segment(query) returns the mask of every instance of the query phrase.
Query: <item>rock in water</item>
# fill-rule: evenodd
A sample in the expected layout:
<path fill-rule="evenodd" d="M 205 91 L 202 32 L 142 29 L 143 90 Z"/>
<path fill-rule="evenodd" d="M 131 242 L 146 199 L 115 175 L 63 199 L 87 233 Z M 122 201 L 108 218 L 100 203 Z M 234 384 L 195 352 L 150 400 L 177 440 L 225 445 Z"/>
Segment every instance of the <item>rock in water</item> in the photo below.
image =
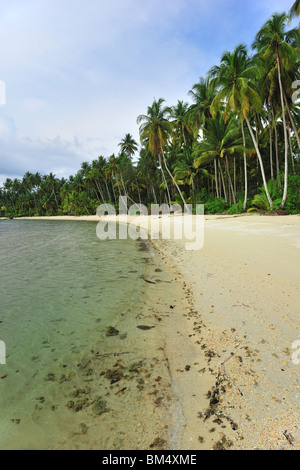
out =
<path fill-rule="evenodd" d="M 104 413 L 109 411 L 108 407 L 107 406 L 107 402 L 101 398 L 97 398 L 93 403 L 93 411 L 96 415 L 100 415 Z"/>
<path fill-rule="evenodd" d="M 139 325 L 136 327 L 142 330 L 149 330 L 153 328 L 154 328 L 154 326 L 140 325 Z"/>
<path fill-rule="evenodd" d="M 111 326 L 109 326 L 106 331 L 105 336 L 115 336 L 119 335 L 119 331 L 113 327 Z"/>

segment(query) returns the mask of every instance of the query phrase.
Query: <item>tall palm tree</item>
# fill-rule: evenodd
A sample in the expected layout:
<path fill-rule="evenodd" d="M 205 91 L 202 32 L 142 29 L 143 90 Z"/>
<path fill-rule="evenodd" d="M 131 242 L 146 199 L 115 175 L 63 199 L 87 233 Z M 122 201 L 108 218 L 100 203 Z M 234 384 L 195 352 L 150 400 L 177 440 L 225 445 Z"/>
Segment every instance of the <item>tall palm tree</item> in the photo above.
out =
<path fill-rule="evenodd" d="M 161 98 L 157 101 L 154 99 L 152 106 L 148 107 L 147 114 L 138 116 L 137 123 L 141 125 L 139 129 L 141 141 L 143 144 L 147 139 L 149 151 L 160 160 L 159 162 L 165 183 L 167 182 L 162 168 L 161 156 L 162 157 L 164 165 L 180 196 L 185 207 L 186 207 L 186 202 L 179 187 L 168 166 L 164 152 L 164 148 L 172 131 L 172 125 L 168 118 L 172 110 L 168 107 L 162 107 L 165 100 Z M 169 195 L 169 203 L 171 203 L 170 194 Z"/>
<path fill-rule="evenodd" d="M 288 34 L 285 30 L 287 21 L 287 17 L 285 13 L 280 14 L 274 14 L 263 26 L 257 34 L 252 47 L 258 49 L 258 54 L 266 61 L 271 61 L 271 63 L 275 63 L 280 94 L 280 101 L 283 126 L 285 150 L 284 159 L 285 164 L 284 183 L 284 188 L 281 206 L 282 210 L 286 202 L 288 179 L 288 150 L 289 148 L 285 106 L 287 103 L 284 98 L 285 94 L 283 77 L 284 70 L 288 72 L 295 67 L 297 54 L 296 55 L 296 50 L 289 42 L 294 33 L 290 32 Z"/>
<path fill-rule="evenodd" d="M 225 103 L 224 118 L 227 119 L 233 111 L 239 118 L 242 126 L 245 119 L 254 145 L 256 150 L 260 166 L 263 182 L 270 207 L 274 206 L 268 190 L 263 161 L 257 141 L 255 137 L 249 120 L 251 111 L 259 112 L 261 110 L 262 102 L 260 95 L 255 89 L 251 81 L 258 73 L 257 67 L 254 66 L 248 56 L 246 46 L 238 44 L 233 53 L 226 51 L 221 58 L 221 64 L 212 68 L 209 72 L 209 76 L 214 79 L 215 83 L 219 90 L 213 101 L 211 108 L 214 115 L 220 107 L 221 103 Z M 244 156 L 245 192 L 244 205 L 244 209 L 246 208 L 247 196 L 247 167 L 246 156 Z"/>

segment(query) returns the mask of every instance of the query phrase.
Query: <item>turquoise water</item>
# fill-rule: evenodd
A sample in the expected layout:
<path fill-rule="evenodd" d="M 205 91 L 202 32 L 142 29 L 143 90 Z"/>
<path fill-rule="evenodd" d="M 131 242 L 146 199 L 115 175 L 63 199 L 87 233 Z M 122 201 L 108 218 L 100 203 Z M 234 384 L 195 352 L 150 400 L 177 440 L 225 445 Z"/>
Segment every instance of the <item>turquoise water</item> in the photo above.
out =
<path fill-rule="evenodd" d="M 0 365 L 0 448 L 56 448 L 59 443 L 67 443 L 73 431 L 81 427 L 82 435 L 86 432 L 79 413 L 70 413 L 67 404 L 76 387 L 82 387 L 82 375 L 78 374 L 79 366 L 97 348 L 98 357 L 116 347 L 116 338 L 106 337 L 107 326 L 115 327 L 123 323 L 126 330 L 126 321 L 132 312 L 136 312 L 146 285 L 142 278 L 149 254 L 139 250 L 138 242 L 127 240 L 100 241 L 96 236 L 96 224 L 88 222 L 36 221 L 0 221 L 0 340 L 6 343 L 6 365 Z M 93 369 L 91 371 L 84 380 L 92 387 Z M 90 420 L 89 408 L 85 417 Z"/>

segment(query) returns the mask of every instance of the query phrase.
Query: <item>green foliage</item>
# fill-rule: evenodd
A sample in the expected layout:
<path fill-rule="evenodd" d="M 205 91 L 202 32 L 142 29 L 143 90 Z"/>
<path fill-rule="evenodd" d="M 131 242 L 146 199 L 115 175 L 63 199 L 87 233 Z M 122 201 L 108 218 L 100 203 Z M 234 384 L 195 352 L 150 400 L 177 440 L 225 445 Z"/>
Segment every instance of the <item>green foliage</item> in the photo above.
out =
<path fill-rule="evenodd" d="M 287 199 L 285 207 L 285 210 L 289 211 L 292 214 L 296 214 L 300 213 L 300 176 L 296 175 L 293 175 L 288 177 L 288 190 Z"/>
<path fill-rule="evenodd" d="M 296 175 L 288 176 L 288 187 L 287 200 L 285 206 L 285 210 L 293 214 L 296 214 L 300 212 L 300 176 Z M 250 212 L 256 209 L 264 211 L 270 210 L 270 208 L 264 187 L 259 188 L 261 192 L 255 195 L 251 203 L 252 207 L 247 211 Z M 268 183 L 268 188 L 269 192 L 274 204 L 273 209 L 279 209 L 282 199 L 282 191 L 279 187 L 278 180 L 270 180 Z"/>
<path fill-rule="evenodd" d="M 244 213 L 243 206 L 244 203 L 243 200 L 240 199 L 237 203 L 232 205 L 226 212 L 228 213 L 226 214 L 240 214 Z"/>
<path fill-rule="evenodd" d="M 224 201 L 226 200 L 221 198 L 216 198 L 211 201 L 212 202 L 207 202 L 204 206 L 204 210 L 205 214 L 219 214 L 224 212 L 228 210 L 230 206 L 228 202 Z"/>

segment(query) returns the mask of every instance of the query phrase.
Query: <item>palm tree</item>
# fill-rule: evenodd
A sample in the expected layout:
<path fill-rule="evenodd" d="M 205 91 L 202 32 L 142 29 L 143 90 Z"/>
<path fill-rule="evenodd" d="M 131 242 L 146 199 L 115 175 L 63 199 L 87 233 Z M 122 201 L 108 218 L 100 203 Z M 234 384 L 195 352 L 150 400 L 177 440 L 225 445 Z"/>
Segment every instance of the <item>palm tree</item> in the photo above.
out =
<path fill-rule="evenodd" d="M 231 115 L 229 119 L 225 120 L 223 114 L 219 113 L 217 116 L 208 120 L 209 131 L 205 129 L 204 132 L 204 139 L 196 145 L 193 155 L 195 159 L 195 167 L 205 166 L 216 159 L 220 165 L 220 159 L 224 160 L 225 167 L 233 202 L 236 203 L 235 194 L 229 168 L 229 160 L 231 156 L 243 154 L 246 150 L 242 143 L 240 128 L 237 124 L 235 116 Z M 227 200 L 227 196 L 224 181 L 223 182 L 223 187 L 225 199 Z"/>
<path fill-rule="evenodd" d="M 286 94 L 284 90 L 283 74 L 284 70 L 288 72 L 295 67 L 296 61 L 296 50 L 289 42 L 291 38 L 294 34 L 292 32 L 286 33 L 285 28 L 287 20 L 286 13 L 274 14 L 263 26 L 257 34 L 252 47 L 258 49 L 258 54 L 266 61 L 270 61 L 275 65 L 280 94 L 280 99 L 284 136 L 285 151 L 284 158 L 285 165 L 284 182 L 284 188 L 281 206 L 281 210 L 284 207 L 287 195 L 288 173 L 288 133 L 286 119 L 285 103 L 288 104 L 284 97 Z"/>
<path fill-rule="evenodd" d="M 57 210 L 59 207 L 56 191 L 57 191 L 57 185 L 58 181 L 55 175 L 54 176 L 52 172 L 51 171 L 49 175 L 45 177 L 45 182 L 46 184 L 52 192 L 53 193 L 56 205 Z"/>
<path fill-rule="evenodd" d="M 213 67 L 209 72 L 209 76 L 213 78 L 219 90 L 213 101 L 211 108 L 214 115 L 224 101 L 225 102 L 224 117 L 227 120 L 232 111 L 239 117 L 242 126 L 245 119 L 254 145 L 256 150 L 260 166 L 263 182 L 269 202 L 271 208 L 273 206 L 273 202 L 268 191 L 263 162 L 257 141 L 255 137 L 249 120 L 251 111 L 259 112 L 262 105 L 261 97 L 254 87 L 250 80 L 257 75 L 258 69 L 252 63 L 248 56 L 246 46 L 238 44 L 233 53 L 226 51 L 221 58 L 221 65 Z M 244 156 L 245 189 L 244 208 L 246 208 L 247 196 L 247 167 L 246 156 Z"/>
<path fill-rule="evenodd" d="M 164 181 L 167 182 L 162 168 L 161 155 L 163 159 L 164 165 L 180 196 L 185 207 L 186 207 L 186 202 L 179 187 L 170 170 L 167 164 L 164 151 L 164 148 L 172 131 L 172 123 L 167 119 L 170 115 L 171 111 L 170 107 L 162 107 L 165 100 L 161 98 L 157 101 L 154 99 L 152 106 L 148 107 L 147 114 L 138 116 L 137 123 L 140 124 L 140 129 L 139 127 L 141 142 L 147 141 L 149 150 L 153 156 L 158 157 Z M 170 195 L 168 192 L 169 199 L 169 203 L 171 203 Z"/>
<path fill-rule="evenodd" d="M 120 152 L 120 153 L 124 153 L 131 159 L 138 148 L 138 144 L 137 143 L 134 139 L 132 135 L 129 133 L 128 132 L 118 145 L 119 146 L 121 147 Z"/>
<path fill-rule="evenodd" d="M 144 184 L 148 192 L 148 196 L 152 193 L 154 200 L 155 204 L 157 204 L 157 198 L 155 188 L 157 178 L 156 174 L 157 167 L 150 153 L 147 149 L 143 147 L 140 152 L 140 156 L 138 161 L 136 170 L 137 172 L 137 176 Z"/>
<path fill-rule="evenodd" d="M 177 139 L 179 150 L 183 144 L 187 146 L 191 142 L 192 136 L 192 130 L 187 118 L 188 118 L 188 114 L 189 104 L 185 102 L 178 100 L 177 105 L 171 108 L 170 117 L 174 127 L 175 141 Z"/>
<path fill-rule="evenodd" d="M 216 95 L 216 90 L 215 83 L 208 77 L 204 78 L 200 76 L 199 82 L 193 85 L 192 89 L 188 93 L 194 102 L 191 106 L 188 112 L 188 117 L 194 129 L 194 136 L 197 137 L 201 126 L 207 128 L 207 120 L 212 117 L 211 112 L 211 105 Z"/>

